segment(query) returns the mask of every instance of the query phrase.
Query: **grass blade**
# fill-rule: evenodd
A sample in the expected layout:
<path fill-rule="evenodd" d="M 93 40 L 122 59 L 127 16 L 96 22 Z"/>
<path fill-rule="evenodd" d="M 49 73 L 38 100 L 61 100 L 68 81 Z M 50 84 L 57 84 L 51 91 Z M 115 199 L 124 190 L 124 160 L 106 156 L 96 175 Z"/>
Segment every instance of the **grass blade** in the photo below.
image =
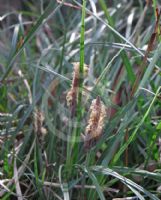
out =
<path fill-rule="evenodd" d="M 1 79 L 1 82 L 3 82 L 10 72 L 13 66 L 13 63 L 14 61 L 17 57 L 22 51 L 25 47 L 28 42 L 32 39 L 37 32 L 40 27 L 45 23 L 46 23 L 47 20 L 52 17 L 52 16 L 59 8 L 62 4 L 61 4 L 54 9 L 54 5 L 55 5 L 54 1 L 51 1 L 50 3 L 44 12 L 37 21 L 35 25 L 32 28 L 26 37 L 25 39 L 24 37 L 24 41 L 21 46 L 17 49 L 16 48 L 11 58 L 7 61 L 6 68 L 7 68 L 5 73 L 3 75 Z"/>
<path fill-rule="evenodd" d="M 114 163 L 116 163 L 120 157 L 129 145 L 129 144 L 135 140 L 137 133 L 139 129 L 142 125 L 146 119 L 150 112 L 154 103 L 157 98 L 160 91 L 160 89 L 161 87 L 159 87 L 155 95 L 155 96 L 152 101 L 148 109 L 144 115 L 142 119 L 133 132 L 130 136 L 129 138 L 124 145 L 123 145 L 115 156 L 113 162 Z"/>

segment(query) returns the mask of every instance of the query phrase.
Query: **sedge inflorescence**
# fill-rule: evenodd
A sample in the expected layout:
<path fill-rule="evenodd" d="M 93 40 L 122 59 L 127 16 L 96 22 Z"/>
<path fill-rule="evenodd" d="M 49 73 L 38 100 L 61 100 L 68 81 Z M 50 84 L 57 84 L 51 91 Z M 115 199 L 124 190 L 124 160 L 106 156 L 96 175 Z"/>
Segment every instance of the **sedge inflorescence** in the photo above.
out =
<path fill-rule="evenodd" d="M 101 137 L 103 130 L 105 122 L 106 112 L 106 108 L 103 102 L 101 101 L 99 95 L 97 98 L 92 101 L 90 108 L 90 114 L 87 126 L 85 130 L 85 135 L 83 136 L 84 140 L 84 145 L 85 149 L 88 149 L 95 144 L 100 137 Z"/>
<path fill-rule="evenodd" d="M 106 107 L 102 101 L 101 100 L 99 96 L 97 96 L 97 98 L 93 100 L 89 109 L 90 113 L 87 125 L 85 129 L 85 133 L 84 135 L 82 134 L 84 145 L 85 150 L 87 150 L 91 148 L 98 140 L 101 137 L 103 130 L 105 122 L 106 112 Z M 79 67 L 80 67 L 80 63 L 78 62 L 74 63 L 73 64 L 74 68 L 73 73 L 73 77 L 71 87 L 67 94 L 66 98 L 67 102 L 67 106 L 71 108 L 72 117 L 73 116 L 74 116 L 78 98 L 80 74 Z M 83 78 L 87 76 L 88 72 L 88 66 L 84 64 L 84 74 Z"/>
<path fill-rule="evenodd" d="M 76 112 L 75 111 L 76 106 L 78 97 L 79 87 L 80 74 L 79 67 L 80 69 L 80 64 L 79 62 L 76 62 L 72 63 L 74 67 L 73 72 L 73 77 L 71 87 L 67 94 L 66 98 L 67 102 L 67 106 L 71 108 L 72 113 Z M 88 67 L 85 63 L 84 65 L 84 71 L 83 75 L 85 78 L 88 73 Z"/>

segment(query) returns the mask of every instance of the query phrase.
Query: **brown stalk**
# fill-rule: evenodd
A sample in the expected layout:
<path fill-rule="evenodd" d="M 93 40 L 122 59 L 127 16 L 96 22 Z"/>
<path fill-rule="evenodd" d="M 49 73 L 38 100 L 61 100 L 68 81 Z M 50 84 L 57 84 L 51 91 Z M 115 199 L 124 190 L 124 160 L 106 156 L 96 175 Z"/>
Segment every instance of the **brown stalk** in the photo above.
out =
<path fill-rule="evenodd" d="M 57 3 L 62 4 L 63 3 L 63 5 L 73 8 L 80 10 L 81 8 L 81 7 L 74 5 L 70 3 L 64 2 L 62 1 L 64 0 L 57 0 Z"/>
<path fill-rule="evenodd" d="M 120 105 L 121 103 L 121 96 L 123 89 L 123 87 L 121 86 L 116 93 L 117 94 L 112 95 L 111 99 L 112 103 L 116 105 Z M 124 70 L 123 66 L 121 66 L 116 75 L 116 77 L 114 81 L 113 85 L 111 89 L 112 90 L 114 91 L 122 76 L 124 72 Z M 108 107 L 107 110 L 107 115 L 111 118 L 114 116 L 117 111 L 116 109 L 112 107 Z"/>
<path fill-rule="evenodd" d="M 133 96 L 136 90 L 140 80 L 144 72 L 146 64 L 147 64 L 147 58 L 150 52 L 153 50 L 155 41 L 156 41 L 156 37 L 158 33 L 159 23 L 161 12 L 161 11 L 159 11 L 158 7 L 156 10 L 156 21 L 155 25 L 154 30 L 150 38 L 146 52 L 141 65 L 137 74 L 137 77 L 134 83 L 131 94 L 131 98 Z"/>

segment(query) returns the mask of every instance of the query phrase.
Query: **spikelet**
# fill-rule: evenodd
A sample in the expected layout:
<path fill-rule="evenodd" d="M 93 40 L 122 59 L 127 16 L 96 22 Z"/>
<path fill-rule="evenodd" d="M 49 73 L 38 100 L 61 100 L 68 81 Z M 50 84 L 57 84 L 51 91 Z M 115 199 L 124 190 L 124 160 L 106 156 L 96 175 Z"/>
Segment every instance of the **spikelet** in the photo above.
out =
<path fill-rule="evenodd" d="M 39 143 L 41 146 L 42 149 L 44 145 L 44 140 L 47 133 L 47 131 L 44 127 L 43 124 L 44 120 L 44 116 L 42 112 L 40 110 L 36 109 L 35 108 L 34 119 L 34 130 L 37 136 L 37 138 L 39 142 Z"/>
<path fill-rule="evenodd" d="M 76 63 L 72 63 L 74 67 L 73 74 L 73 76 L 71 88 L 68 92 L 66 98 L 67 102 L 67 106 L 71 108 L 71 112 L 74 114 L 75 113 L 75 109 L 78 97 L 78 93 L 79 81 L 80 77 L 79 72 L 80 63 L 78 62 L 74 62 Z M 85 63 L 84 65 L 84 77 L 87 76 L 88 72 L 88 67 Z"/>
<path fill-rule="evenodd" d="M 86 150 L 92 147 L 97 141 L 100 137 L 101 137 L 104 126 L 106 114 L 106 108 L 102 101 L 101 102 L 99 95 L 97 98 L 93 100 L 91 105 L 90 108 L 90 114 L 88 122 L 88 124 L 85 130 L 84 141 L 84 147 Z"/>

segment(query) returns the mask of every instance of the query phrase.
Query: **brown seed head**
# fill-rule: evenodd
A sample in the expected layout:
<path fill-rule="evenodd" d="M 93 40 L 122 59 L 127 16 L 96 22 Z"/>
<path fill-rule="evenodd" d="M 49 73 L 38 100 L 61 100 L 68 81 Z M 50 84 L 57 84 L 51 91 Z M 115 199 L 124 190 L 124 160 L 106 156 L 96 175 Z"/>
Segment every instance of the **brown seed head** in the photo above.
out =
<path fill-rule="evenodd" d="M 37 136 L 39 142 L 42 148 L 43 148 L 45 136 L 46 136 L 47 132 L 46 128 L 43 127 L 43 123 L 45 119 L 44 116 L 44 115 L 40 110 L 36 109 L 34 115 L 34 129 Z"/>
<path fill-rule="evenodd" d="M 75 62 L 73 63 L 72 63 L 74 67 L 73 74 L 73 76 L 71 88 L 68 92 L 66 98 L 67 102 L 67 106 L 71 107 L 71 108 L 73 111 L 73 113 L 77 102 L 78 94 L 79 81 L 80 77 L 79 72 L 80 63 L 79 62 Z M 85 63 L 84 65 L 84 77 L 87 76 L 88 72 L 88 67 Z"/>
<path fill-rule="evenodd" d="M 105 119 L 106 115 L 106 108 L 102 101 L 101 102 L 100 97 L 97 97 L 97 98 L 93 100 L 90 109 L 90 116 L 88 122 L 88 124 L 85 130 L 84 143 L 85 148 L 88 149 L 95 144 L 100 137 L 101 137 L 104 126 Z"/>

